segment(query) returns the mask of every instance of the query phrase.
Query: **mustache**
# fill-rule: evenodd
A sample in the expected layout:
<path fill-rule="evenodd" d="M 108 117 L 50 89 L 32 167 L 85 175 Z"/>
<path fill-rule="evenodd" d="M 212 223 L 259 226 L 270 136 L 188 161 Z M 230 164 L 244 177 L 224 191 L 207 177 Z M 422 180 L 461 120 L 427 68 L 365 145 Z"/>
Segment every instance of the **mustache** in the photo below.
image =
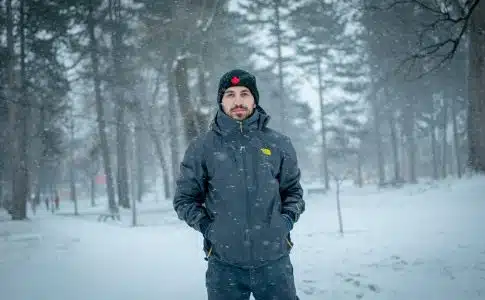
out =
<path fill-rule="evenodd" d="M 233 111 L 237 109 L 241 109 L 248 110 L 248 106 L 244 105 L 237 105 L 233 107 L 232 106 L 231 111 Z"/>

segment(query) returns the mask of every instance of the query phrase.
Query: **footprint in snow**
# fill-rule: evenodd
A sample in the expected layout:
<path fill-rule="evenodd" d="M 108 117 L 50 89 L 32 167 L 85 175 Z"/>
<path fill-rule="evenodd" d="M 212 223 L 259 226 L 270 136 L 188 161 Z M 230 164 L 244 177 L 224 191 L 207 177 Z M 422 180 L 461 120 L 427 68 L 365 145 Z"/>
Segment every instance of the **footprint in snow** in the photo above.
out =
<path fill-rule="evenodd" d="M 390 258 L 392 262 L 391 263 L 392 268 L 395 270 L 402 270 L 404 269 L 403 266 L 407 266 L 409 263 L 401 258 L 400 256 L 396 255 L 392 255 Z"/>
<path fill-rule="evenodd" d="M 315 292 L 316 288 L 312 286 L 306 286 L 308 287 L 304 287 L 300 289 L 302 290 L 304 294 L 309 295 L 313 295 Z"/>
<path fill-rule="evenodd" d="M 316 286 L 316 281 L 314 280 L 309 279 L 306 279 L 302 280 L 303 283 L 301 288 L 299 288 L 304 294 L 309 295 L 317 294 L 321 294 L 325 293 L 325 290 L 321 289 Z"/>
<path fill-rule="evenodd" d="M 308 284 L 309 283 L 315 283 L 315 280 L 312 280 L 304 279 L 303 282 Z"/>
<path fill-rule="evenodd" d="M 322 289 L 318 288 L 314 286 L 306 286 L 299 289 L 300 290 L 305 294 L 307 295 L 322 294 L 326 293 L 326 291 Z"/>
<path fill-rule="evenodd" d="M 373 292 L 378 293 L 380 292 L 380 288 L 377 285 L 373 284 L 368 284 L 367 286 L 369 290 L 371 290 Z"/>
<path fill-rule="evenodd" d="M 365 289 L 375 293 L 379 293 L 381 290 L 378 285 L 370 283 L 371 284 L 367 284 L 362 280 L 363 278 L 365 282 L 365 276 L 364 276 L 359 273 L 349 273 L 345 275 L 341 273 L 336 273 L 336 275 L 342 278 L 344 282 L 351 284 L 356 288 Z M 364 292 L 361 292 L 355 296 L 359 299 L 364 296 Z"/>

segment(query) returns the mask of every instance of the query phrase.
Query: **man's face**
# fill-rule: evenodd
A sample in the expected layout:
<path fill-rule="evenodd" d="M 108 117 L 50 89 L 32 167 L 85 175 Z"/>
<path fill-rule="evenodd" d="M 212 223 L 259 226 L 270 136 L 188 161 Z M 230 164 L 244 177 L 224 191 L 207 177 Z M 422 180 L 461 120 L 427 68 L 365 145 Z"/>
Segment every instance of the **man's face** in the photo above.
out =
<path fill-rule="evenodd" d="M 245 119 L 249 117 L 253 112 L 255 107 L 256 107 L 255 103 L 254 98 L 249 89 L 243 86 L 235 86 L 227 89 L 224 93 L 222 100 L 222 106 L 225 113 L 232 118 L 240 121 Z"/>

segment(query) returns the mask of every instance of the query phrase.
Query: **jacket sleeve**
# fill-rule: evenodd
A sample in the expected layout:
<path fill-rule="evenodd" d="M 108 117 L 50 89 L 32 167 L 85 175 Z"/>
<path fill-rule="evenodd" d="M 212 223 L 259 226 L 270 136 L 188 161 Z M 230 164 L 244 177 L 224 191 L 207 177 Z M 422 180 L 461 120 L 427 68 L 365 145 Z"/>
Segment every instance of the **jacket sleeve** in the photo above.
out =
<path fill-rule="evenodd" d="M 179 218 L 184 221 L 191 227 L 205 234 L 205 230 L 210 222 L 210 220 L 203 204 L 205 200 L 205 177 L 203 155 L 203 147 L 201 139 L 197 139 L 191 142 L 184 155 L 183 160 L 180 165 L 180 174 L 177 180 L 175 195 L 173 201 L 173 206 Z"/>
<path fill-rule="evenodd" d="M 298 164 L 296 152 L 290 138 L 285 138 L 280 173 L 280 192 L 282 204 L 282 214 L 290 216 L 292 223 L 297 222 L 300 216 L 305 211 L 305 203 L 303 199 L 303 191 L 300 182 L 301 173 Z"/>

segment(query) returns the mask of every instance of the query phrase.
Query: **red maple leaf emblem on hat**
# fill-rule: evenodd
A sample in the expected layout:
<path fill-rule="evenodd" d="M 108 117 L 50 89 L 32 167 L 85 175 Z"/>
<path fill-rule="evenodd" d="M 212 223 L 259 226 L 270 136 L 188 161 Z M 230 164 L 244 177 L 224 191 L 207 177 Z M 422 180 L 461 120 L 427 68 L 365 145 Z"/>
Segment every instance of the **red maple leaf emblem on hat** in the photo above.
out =
<path fill-rule="evenodd" d="M 234 86 L 235 85 L 239 83 L 240 81 L 240 79 L 238 77 L 234 76 L 233 78 L 232 76 L 231 82 Z"/>

